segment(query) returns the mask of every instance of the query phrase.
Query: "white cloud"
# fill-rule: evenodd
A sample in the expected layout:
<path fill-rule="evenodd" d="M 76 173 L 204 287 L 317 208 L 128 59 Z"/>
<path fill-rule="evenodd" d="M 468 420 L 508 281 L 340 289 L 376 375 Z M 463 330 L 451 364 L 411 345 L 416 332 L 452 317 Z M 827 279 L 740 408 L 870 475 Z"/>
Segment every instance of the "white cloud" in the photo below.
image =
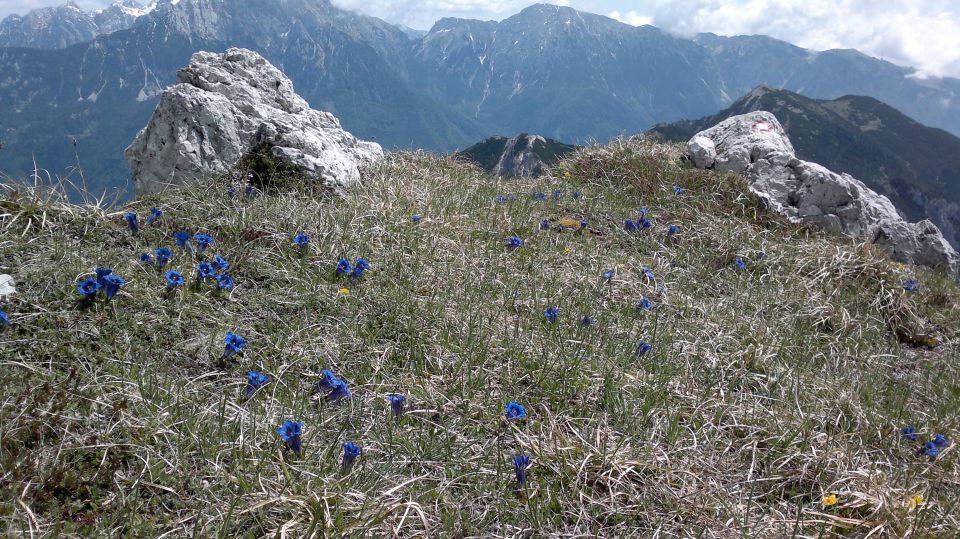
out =
<path fill-rule="evenodd" d="M 621 22 L 635 26 L 640 26 L 653 24 L 654 19 L 650 16 L 640 15 L 636 11 L 632 10 L 622 14 L 617 9 L 608 14 L 608 17 L 612 18 Z"/>
<path fill-rule="evenodd" d="M 667 30 L 683 34 L 711 32 L 723 35 L 764 34 L 812 49 L 851 48 L 898 64 L 916 67 L 922 76 L 960 76 L 960 2 L 927 0 L 886 0 L 882 2 L 871 0 L 740 0 L 735 2 L 719 0 L 653 0 L 654 24 Z"/>

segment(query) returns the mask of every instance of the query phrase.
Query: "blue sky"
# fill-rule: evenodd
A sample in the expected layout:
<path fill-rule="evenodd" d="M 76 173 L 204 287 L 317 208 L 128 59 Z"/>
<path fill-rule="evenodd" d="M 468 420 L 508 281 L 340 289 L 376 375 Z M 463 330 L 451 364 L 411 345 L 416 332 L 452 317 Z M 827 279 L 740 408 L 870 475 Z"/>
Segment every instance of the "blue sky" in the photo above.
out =
<path fill-rule="evenodd" d="M 652 24 L 675 34 L 690 35 L 699 32 L 711 32 L 723 35 L 764 34 L 813 49 L 853 48 L 898 64 L 917 67 L 919 76 L 960 76 L 960 0 L 596 0 L 558 0 L 550 3 L 566 5 L 585 11 L 607 15 L 631 24 Z M 334 4 L 418 29 L 427 29 L 439 18 L 447 16 L 487 19 L 503 19 L 536 2 L 528 0 L 331 0 Z M 59 4 L 64 0 L 0 0 L 0 17 L 42 6 Z M 112 0 L 74 0 L 84 9 L 106 6 Z"/>

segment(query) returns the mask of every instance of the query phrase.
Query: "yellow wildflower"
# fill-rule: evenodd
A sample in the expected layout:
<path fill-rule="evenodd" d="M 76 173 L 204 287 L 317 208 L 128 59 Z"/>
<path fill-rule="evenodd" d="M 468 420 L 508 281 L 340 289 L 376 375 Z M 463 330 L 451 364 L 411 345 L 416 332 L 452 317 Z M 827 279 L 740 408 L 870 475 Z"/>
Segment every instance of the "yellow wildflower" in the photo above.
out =
<path fill-rule="evenodd" d="M 827 507 L 832 506 L 837 504 L 838 500 L 837 496 L 834 494 L 829 495 L 824 495 L 821 499 L 823 506 Z"/>
<path fill-rule="evenodd" d="M 924 498 L 920 495 L 915 495 L 910 498 L 909 503 L 909 507 L 911 511 L 924 503 Z"/>
<path fill-rule="evenodd" d="M 569 177 L 571 176 L 569 175 L 571 175 L 569 171 L 564 171 L 564 176 Z"/>
<path fill-rule="evenodd" d="M 338 291 L 343 295 L 349 295 L 350 291 L 348 288 L 342 288 Z"/>

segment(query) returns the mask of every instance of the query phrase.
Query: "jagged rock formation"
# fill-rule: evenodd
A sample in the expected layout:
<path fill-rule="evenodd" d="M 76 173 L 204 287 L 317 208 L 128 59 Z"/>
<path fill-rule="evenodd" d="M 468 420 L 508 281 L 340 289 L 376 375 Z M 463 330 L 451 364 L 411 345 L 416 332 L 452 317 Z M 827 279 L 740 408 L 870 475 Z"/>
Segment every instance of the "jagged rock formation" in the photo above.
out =
<path fill-rule="evenodd" d="M 889 198 L 900 212 L 911 221 L 931 219 L 955 249 L 960 249 L 960 138 L 940 129 L 922 125 L 885 103 L 863 95 L 849 95 L 830 100 L 816 100 L 785 90 L 759 86 L 720 112 L 698 119 L 658 125 L 644 134 L 667 141 L 686 142 L 697 133 L 731 117 L 761 110 L 773 113 L 781 123 L 800 159 L 818 163 L 838 173 L 847 173 L 863 181 L 868 187 Z"/>
<path fill-rule="evenodd" d="M 491 137 L 455 154 L 475 162 L 482 168 L 497 176 L 530 177 L 540 176 L 567 154 L 577 149 L 576 146 L 566 144 L 537 135 L 521 134 L 512 138 L 497 136 Z"/>
<path fill-rule="evenodd" d="M 960 276 L 960 257 L 929 219 L 914 224 L 904 221 L 888 198 L 873 191 L 848 174 L 837 174 L 820 165 L 796 158 L 793 146 L 776 117 L 768 112 L 754 112 L 732 117 L 694 136 L 688 143 L 688 152 L 696 167 L 743 174 L 749 181 L 751 190 L 763 200 L 769 208 L 797 222 L 811 223 L 824 229 L 871 242 L 886 249 L 895 260 L 933 267 L 944 267 L 952 276 Z"/>
<path fill-rule="evenodd" d="M 360 141 L 344 130 L 332 114 L 311 109 L 306 101 L 294 92 L 292 83 L 284 74 L 256 53 L 245 49 L 232 48 L 221 54 L 200 51 L 192 56 L 190 65 L 177 73 L 177 84 L 165 90 L 151 120 L 126 150 L 125 154 L 133 173 L 138 194 L 156 192 L 167 186 L 180 184 L 230 169 L 245 155 L 256 149 L 268 148 L 273 157 L 293 164 L 307 175 L 338 189 L 359 182 L 361 168 L 383 156 L 379 144 Z"/>

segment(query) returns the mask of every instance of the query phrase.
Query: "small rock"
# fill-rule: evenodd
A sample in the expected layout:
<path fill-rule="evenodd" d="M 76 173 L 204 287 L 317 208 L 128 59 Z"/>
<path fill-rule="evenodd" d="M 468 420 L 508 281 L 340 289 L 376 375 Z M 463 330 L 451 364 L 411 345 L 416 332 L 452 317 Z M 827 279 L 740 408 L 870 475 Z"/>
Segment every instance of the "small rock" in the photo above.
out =
<path fill-rule="evenodd" d="M 14 295 L 16 293 L 15 282 L 11 275 L 4 274 L 0 274 L 0 297 L 5 297 Z"/>
<path fill-rule="evenodd" d="M 702 136 L 695 136 L 688 144 L 688 151 L 691 158 L 697 168 L 705 169 L 713 166 L 716 159 L 716 148 L 713 140 Z"/>

